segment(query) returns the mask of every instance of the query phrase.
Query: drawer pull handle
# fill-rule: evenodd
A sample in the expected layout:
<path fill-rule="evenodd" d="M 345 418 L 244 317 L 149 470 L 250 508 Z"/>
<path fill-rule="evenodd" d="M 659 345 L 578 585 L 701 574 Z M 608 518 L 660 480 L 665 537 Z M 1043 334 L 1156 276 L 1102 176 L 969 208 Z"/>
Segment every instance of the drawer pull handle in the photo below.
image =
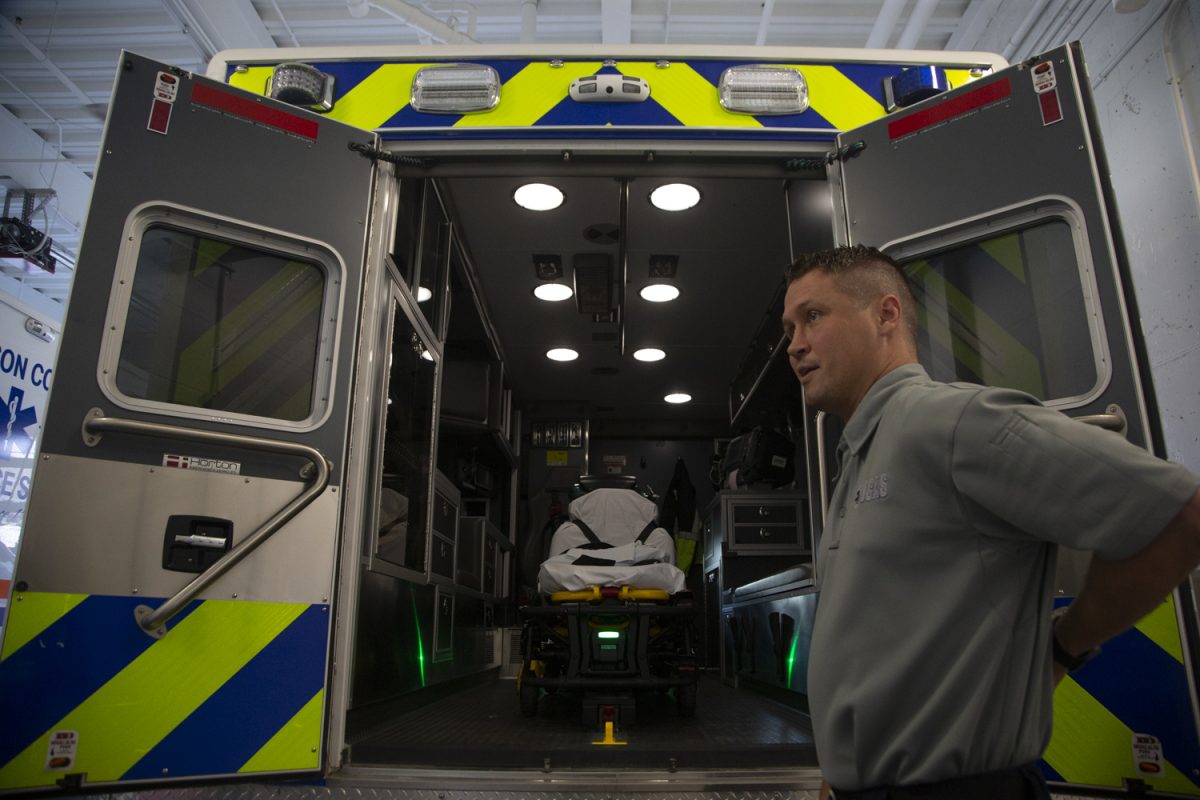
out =
<path fill-rule="evenodd" d="M 759 532 L 760 537 L 765 538 L 769 536 L 768 532 L 766 528 L 760 527 Z"/>
<path fill-rule="evenodd" d="M 767 508 L 761 505 L 758 509 L 758 513 L 760 517 L 765 517 L 769 516 L 769 512 Z"/>

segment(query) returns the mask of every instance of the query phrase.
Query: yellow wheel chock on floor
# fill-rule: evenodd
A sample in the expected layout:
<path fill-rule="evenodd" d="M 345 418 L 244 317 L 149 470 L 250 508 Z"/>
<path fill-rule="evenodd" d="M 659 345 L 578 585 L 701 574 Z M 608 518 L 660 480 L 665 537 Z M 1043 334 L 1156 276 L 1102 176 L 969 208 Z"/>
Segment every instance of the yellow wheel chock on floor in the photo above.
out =
<path fill-rule="evenodd" d="M 605 746 L 623 746 L 629 743 L 624 740 L 618 740 L 616 737 L 614 720 L 606 720 L 604 724 L 604 732 L 602 738 L 592 741 L 592 745 Z"/>

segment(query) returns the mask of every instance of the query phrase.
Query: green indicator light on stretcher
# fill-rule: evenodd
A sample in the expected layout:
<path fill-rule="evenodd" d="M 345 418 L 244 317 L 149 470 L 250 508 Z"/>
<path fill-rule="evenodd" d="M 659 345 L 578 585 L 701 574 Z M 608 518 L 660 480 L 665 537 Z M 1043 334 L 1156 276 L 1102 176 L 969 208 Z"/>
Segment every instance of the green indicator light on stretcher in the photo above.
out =
<path fill-rule="evenodd" d="M 602 630 L 597 632 L 597 637 L 601 639 L 616 639 L 620 637 L 620 633 L 617 631 L 612 631 Z"/>

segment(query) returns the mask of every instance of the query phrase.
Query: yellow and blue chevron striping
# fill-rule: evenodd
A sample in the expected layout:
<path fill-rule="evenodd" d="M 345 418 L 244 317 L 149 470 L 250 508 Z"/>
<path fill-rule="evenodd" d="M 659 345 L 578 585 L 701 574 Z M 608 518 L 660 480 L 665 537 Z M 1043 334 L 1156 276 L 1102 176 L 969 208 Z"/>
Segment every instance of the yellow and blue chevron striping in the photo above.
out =
<path fill-rule="evenodd" d="M 86 774 L 89 783 L 196 775 L 219 775 L 258 771 L 315 770 L 319 765 L 323 689 L 329 621 L 327 605 L 208 600 L 193 602 L 171 623 L 168 634 L 157 641 L 139 630 L 132 612 L 145 598 L 88 596 L 54 619 L 44 608 L 63 604 L 62 596 L 21 593 L 13 613 L 25 641 L 14 646 L 0 665 L 0 696 L 17 704 L 0 736 L 0 790 L 52 785 L 65 772 Z M 48 739 L 57 731 L 74 731 L 79 744 L 73 765 L 58 771 L 46 769 Z M 26 602 L 35 612 L 21 623 Z"/>
<path fill-rule="evenodd" d="M 1101 655 L 1062 682 L 1054 695 L 1054 732 L 1044 755 L 1043 769 L 1050 779 L 1101 787 L 1124 788 L 1126 779 L 1145 781 L 1153 790 L 1200 797 L 1200 745 L 1187 698 L 1189 694 L 1173 598 L 1169 598 L 1134 628 L 1106 644 Z M 1160 775 L 1139 772 L 1134 760 L 1133 741 L 1135 734 L 1156 736 L 1162 744 L 1164 761 Z"/>
<path fill-rule="evenodd" d="M 417 113 L 409 104 L 412 79 L 418 69 L 431 63 L 337 62 L 317 62 L 318 68 L 334 77 L 334 107 L 328 116 L 361 128 L 378 131 L 387 138 L 408 138 L 451 129 L 481 135 L 515 129 L 557 129 L 561 134 L 585 136 L 588 129 L 652 128 L 671 136 L 713 135 L 738 136 L 754 130 L 755 135 L 806 132 L 808 138 L 831 139 L 838 131 L 853 128 L 884 115 L 882 80 L 901 71 L 905 65 L 852 63 L 834 64 L 794 63 L 809 84 L 811 108 L 800 115 L 753 116 L 728 112 L 719 104 L 718 85 L 722 71 L 743 62 L 712 60 L 661 62 L 653 60 L 621 61 L 610 67 L 596 60 L 532 61 L 520 59 L 484 59 L 478 62 L 494 67 L 501 78 L 501 103 L 491 111 L 461 115 Z M 617 73 L 645 79 L 651 87 L 650 98 L 642 103 L 582 104 L 568 99 L 572 80 L 601 72 Z M 230 69 L 229 84 L 264 95 L 272 66 L 260 65 Z M 952 87 L 973 80 L 969 67 L 946 69 Z"/>

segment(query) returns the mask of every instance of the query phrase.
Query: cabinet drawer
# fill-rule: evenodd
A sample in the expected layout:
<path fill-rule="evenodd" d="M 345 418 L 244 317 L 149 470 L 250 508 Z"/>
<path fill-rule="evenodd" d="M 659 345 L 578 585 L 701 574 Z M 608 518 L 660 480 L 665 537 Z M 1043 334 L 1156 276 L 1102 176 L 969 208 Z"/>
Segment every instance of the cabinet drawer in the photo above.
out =
<path fill-rule="evenodd" d="M 797 520 L 797 503 L 775 503 L 763 502 L 765 503 L 738 504 L 733 507 L 733 520 L 735 524 L 795 524 Z"/>
<path fill-rule="evenodd" d="M 458 511 L 457 504 L 439 492 L 435 492 L 434 501 L 432 526 L 434 531 L 452 539 L 455 535 Z"/>
<path fill-rule="evenodd" d="M 771 547 L 800 546 L 801 528 L 795 524 L 789 525 L 778 525 L 758 524 L 756 525 L 734 525 L 733 534 L 732 548 L 737 549 L 756 546 Z"/>
<path fill-rule="evenodd" d="M 431 543 L 432 547 L 431 558 L 431 573 L 452 579 L 454 575 L 454 564 L 455 548 L 454 543 L 434 534 Z"/>

